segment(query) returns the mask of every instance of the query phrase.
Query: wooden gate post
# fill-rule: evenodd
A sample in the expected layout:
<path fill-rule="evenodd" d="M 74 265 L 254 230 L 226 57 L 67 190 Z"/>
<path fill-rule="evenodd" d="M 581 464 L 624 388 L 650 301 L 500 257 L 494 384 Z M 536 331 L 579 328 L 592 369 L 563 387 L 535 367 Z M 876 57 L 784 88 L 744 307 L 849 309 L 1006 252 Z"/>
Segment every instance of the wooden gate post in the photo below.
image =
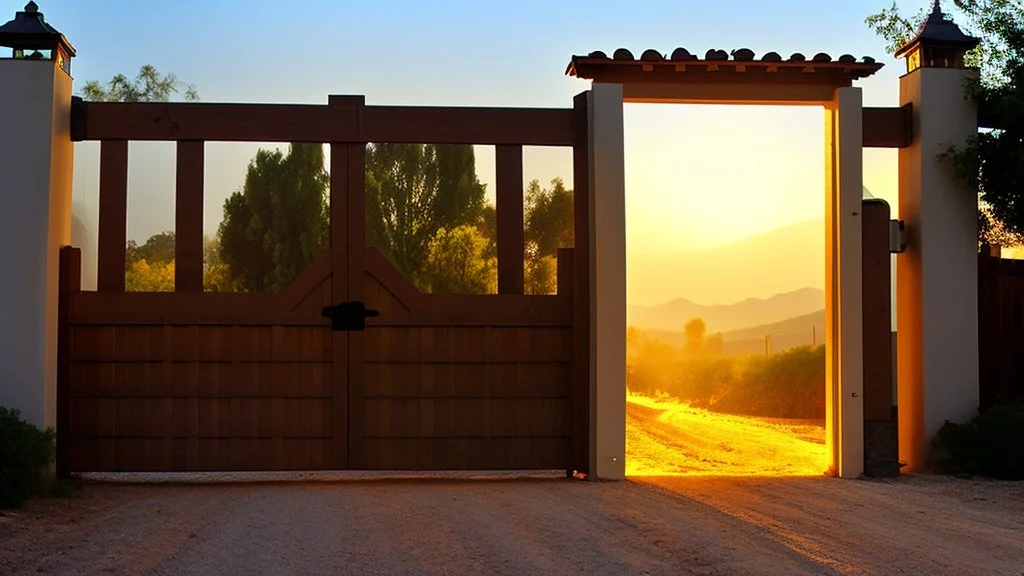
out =
<path fill-rule="evenodd" d="M 863 272 L 863 332 L 864 388 L 863 395 L 864 417 L 864 475 L 875 477 L 893 477 L 899 475 L 899 465 L 897 423 L 894 405 L 894 390 L 892 336 L 892 256 L 890 250 L 890 206 L 882 199 L 866 199 L 862 201 L 863 224 L 862 246 Z"/>
<path fill-rule="evenodd" d="M 0 49 L 12 50 L 0 61 L 0 243 L 5 252 L 0 259 L 0 366 L 0 406 L 21 410 L 23 418 L 39 426 L 56 426 L 56 405 L 59 249 L 70 242 L 73 148 L 70 133 L 71 87 L 70 60 L 76 53 L 64 37 L 46 24 L 33 2 L 0 28 Z"/>

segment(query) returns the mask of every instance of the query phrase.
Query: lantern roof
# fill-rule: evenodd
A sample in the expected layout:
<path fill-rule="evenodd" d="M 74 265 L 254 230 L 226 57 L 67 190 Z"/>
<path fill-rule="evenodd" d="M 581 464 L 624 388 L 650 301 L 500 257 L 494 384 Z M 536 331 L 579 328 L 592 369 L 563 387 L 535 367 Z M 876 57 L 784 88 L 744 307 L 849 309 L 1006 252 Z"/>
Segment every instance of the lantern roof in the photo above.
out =
<path fill-rule="evenodd" d="M 943 13 L 940 0 L 933 0 L 932 11 L 919 28 L 916 36 L 902 45 L 894 55 L 898 58 L 909 52 L 919 45 L 937 45 L 960 48 L 965 52 L 974 48 L 980 43 L 980 39 L 967 35 L 952 20 L 949 16 Z"/>
<path fill-rule="evenodd" d="M 74 48 L 62 33 L 46 22 L 35 1 L 29 1 L 23 11 L 16 12 L 14 19 L 0 26 L 0 46 L 5 46 L 13 48 L 40 49 L 52 49 L 60 46 L 70 56 L 75 56 L 76 52 Z"/>

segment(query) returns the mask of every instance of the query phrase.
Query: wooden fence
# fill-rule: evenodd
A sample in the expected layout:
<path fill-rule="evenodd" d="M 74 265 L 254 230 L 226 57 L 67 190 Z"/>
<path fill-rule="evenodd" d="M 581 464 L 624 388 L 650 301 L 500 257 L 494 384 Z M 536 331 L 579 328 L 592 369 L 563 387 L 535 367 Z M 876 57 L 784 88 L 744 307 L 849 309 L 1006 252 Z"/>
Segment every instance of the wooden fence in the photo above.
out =
<path fill-rule="evenodd" d="M 1024 261 L 1000 258 L 999 248 L 985 248 L 979 253 L 978 270 L 979 355 L 980 381 L 980 405 L 983 409 L 1008 400 L 1024 398 Z"/>
<path fill-rule="evenodd" d="M 58 385 L 58 473 L 92 471 L 384 469 L 558 469 L 589 473 L 589 275 L 587 254 L 589 233 L 587 104 L 585 92 L 567 109 L 455 108 L 366 106 L 362 96 L 332 96 L 325 105 L 73 103 L 72 139 L 101 141 L 97 292 L 80 290 L 80 251 L 68 247 L 62 252 Z M 498 295 L 421 294 L 379 251 L 365 245 L 365 162 L 367 142 L 495 145 L 496 149 L 496 207 Z M 283 293 L 204 293 L 202 244 L 204 148 L 207 141 L 320 142 L 330 144 L 330 241 L 323 251 Z M 128 141 L 176 141 L 175 289 L 174 293 L 125 292 Z M 524 295 L 523 146 L 557 146 L 573 148 L 575 246 L 559 250 L 557 295 Z M 364 329 L 336 328 L 325 316 L 336 304 L 356 302 L 380 312 Z"/>

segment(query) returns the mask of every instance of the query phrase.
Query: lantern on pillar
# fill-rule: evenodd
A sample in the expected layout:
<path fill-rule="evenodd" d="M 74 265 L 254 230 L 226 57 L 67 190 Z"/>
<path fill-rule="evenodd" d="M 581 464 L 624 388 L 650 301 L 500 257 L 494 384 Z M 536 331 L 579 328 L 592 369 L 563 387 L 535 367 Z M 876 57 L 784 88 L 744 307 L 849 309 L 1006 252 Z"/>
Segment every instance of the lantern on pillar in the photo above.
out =
<path fill-rule="evenodd" d="M 964 68 L 963 56 L 970 50 L 978 46 L 980 40 L 964 33 L 942 10 L 939 0 L 934 0 L 931 13 L 919 29 L 917 35 L 897 50 L 895 57 L 905 57 L 908 73 L 920 68 Z"/>
<path fill-rule="evenodd" d="M 0 26 L 0 46 L 11 48 L 13 60 L 47 60 L 55 62 L 60 68 L 70 75 L 71 69 L 70 61 L 76 54 L 75 50 L 61 33 L 46 22 L 35 1 L 29 1 L 23 11 L 16 12 L 14 19 Z"/>

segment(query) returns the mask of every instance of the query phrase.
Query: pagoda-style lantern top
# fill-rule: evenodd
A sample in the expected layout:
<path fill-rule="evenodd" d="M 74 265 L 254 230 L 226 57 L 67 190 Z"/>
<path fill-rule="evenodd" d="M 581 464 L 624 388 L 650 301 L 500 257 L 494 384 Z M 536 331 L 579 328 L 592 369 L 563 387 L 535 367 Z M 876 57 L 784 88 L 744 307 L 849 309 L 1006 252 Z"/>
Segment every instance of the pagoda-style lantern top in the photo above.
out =
<path fill-rule="evenodd" d="M 61 33 L 46 22 L 35 1 L 29 1 L 24 10 L 16 13 L 14 19 L 0 26 L 0 46 L 12 48 L 14 59 L 33 60 L 48 60 L 56 62 L 68 75 L 71 70 L 70 61 L 76 54 L 75 49 Z"/>
<path fill-rule="evenodd" d="M 907 71 L 911 72 L 921 67 L 940 68 L 964 68 L 963 57 L 970 50 L 978 46 L 980 40 L 964 33 L 941 9 L 940 0 L 934 0 L 931 13 L 919 29 L 917 35 L 897 50 L 895 57 L 905 56 L 907 64 Z"/>

